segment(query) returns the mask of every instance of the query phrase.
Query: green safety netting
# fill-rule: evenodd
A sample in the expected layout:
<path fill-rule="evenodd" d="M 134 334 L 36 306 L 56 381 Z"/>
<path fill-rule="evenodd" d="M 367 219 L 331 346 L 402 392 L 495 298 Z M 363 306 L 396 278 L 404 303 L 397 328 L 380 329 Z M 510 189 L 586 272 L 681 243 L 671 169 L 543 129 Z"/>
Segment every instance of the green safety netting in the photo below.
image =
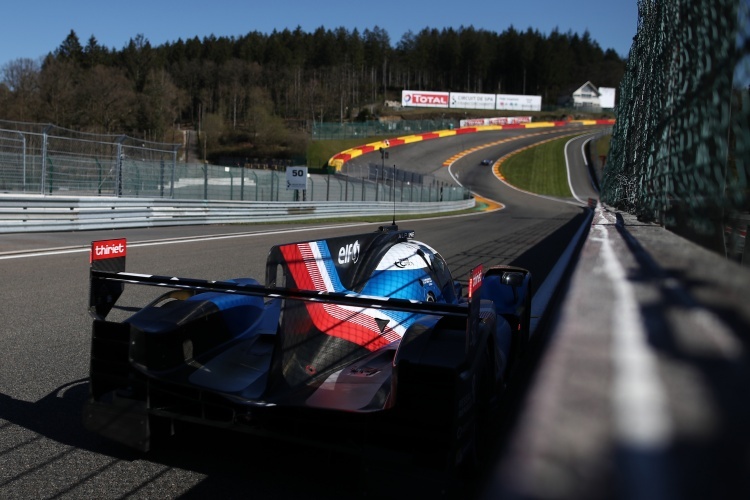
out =
<path fill-rule="evenodd" d="M 601 201 L 646 219 L 660 222 L 729 255 L 728 243 L 734 234 L 746 234 L 750 201 L 748 182 L 750 166 L 750 21 L 748 0 L 638 0 L 639 17 L 637 33 L 630 51 L 626 73 L 620 85 L 616 120 L 602 182 Z"/>

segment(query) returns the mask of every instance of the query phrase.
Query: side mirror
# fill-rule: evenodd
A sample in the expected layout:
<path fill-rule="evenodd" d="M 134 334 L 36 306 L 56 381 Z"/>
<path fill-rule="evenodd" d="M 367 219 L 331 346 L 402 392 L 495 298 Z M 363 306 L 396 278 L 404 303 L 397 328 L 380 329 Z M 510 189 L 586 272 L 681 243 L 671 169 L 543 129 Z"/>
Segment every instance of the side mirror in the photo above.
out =
<path fill-rule="evenodd" d="M 519 272 L 505 272 L 502 277 L 502 284 L 509 285 L 514 287 L 518 287 L 522 285 L 524 281 L 524 274 Z"/>
<path fill-rule="evenodd" d="M 453 284 L 455 296 L 457 300 L 460 300 L 463 296 L 463 291 L 461 283 L 458 281 L 454 280 Z"/>
<path fill-rule="evenodd" d="M 507 272 L 503 274 L 502 281 L 503 284 L 513 286 L 513 295 L 514 301 L 518 301 L 518 293 L 517 288 L 523 284 L 524 278 L 524 274 L 519 272 Z"/>

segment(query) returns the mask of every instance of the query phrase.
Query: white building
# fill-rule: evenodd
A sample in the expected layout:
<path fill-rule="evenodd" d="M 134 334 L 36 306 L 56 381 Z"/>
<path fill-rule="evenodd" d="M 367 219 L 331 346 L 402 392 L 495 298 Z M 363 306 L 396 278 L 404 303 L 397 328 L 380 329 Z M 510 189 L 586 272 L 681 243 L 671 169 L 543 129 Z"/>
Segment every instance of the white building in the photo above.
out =
<path fill-rule="evenodd" d="M 585 111 L 600 112 L 602 108 L 600 100 L 601 94 L 598 88 L 588 81 L 586 83 L 569 93 L 564 95 L 558 100 L 558 104 L 562 106 L 569 107 Z"/>

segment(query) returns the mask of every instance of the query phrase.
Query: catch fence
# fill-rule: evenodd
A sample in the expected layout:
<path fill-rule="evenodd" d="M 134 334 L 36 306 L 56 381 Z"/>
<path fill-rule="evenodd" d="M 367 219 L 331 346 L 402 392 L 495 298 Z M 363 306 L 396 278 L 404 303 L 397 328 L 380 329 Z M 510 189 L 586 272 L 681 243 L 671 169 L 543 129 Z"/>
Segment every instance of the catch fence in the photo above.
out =
<path fill-rule="evenodd" d="M 408 135 L 441 130 L 447 130 L 459 127 L 459 120 L 442 117 L 441 118 L 418 120 L 372 120 L 360 122 L 322 123 L 314 122 L 312 128 L 312 140 L 351 139 L 364 139 L 381 136 L 391 137 L 397 135 Z"/>
<path fill-rule="evenodd" d="M 653 220 L 729 257 L 741 259 L 741 249 L 732 242 L 745 240 L 750 202 L 748 178 L 750 173 L 750 4 L 745 0 L 639 0 L 638 30 L 631 49 L 626 72 L 620 86 L 620 98 L 600 196 L 603 201 L 647 220 Z"/>
<path fill-rule="evenodd" d="M 165 189 L 171 189 L 176 171 L 177 157 L 181 144 L 170 144 L 147 141 L 126 136 L 81 133 L 50 125 L 8 122 L 0 122 L 0 126 L 12 126 L 13 128 L 0 128 L 0 191 L 53 195 L 81 195 L 138 196 L 140 191 L 149 191 L 149 195 L 165 195 Z"/>
<path fill-rule="evenodd" d="M 467 189 L 439 182 L 432 177 L 416 179 L 402 171 L 395 179 L 389 170 L 374 176 L 308 175 L 306 190 L 289 190 L 286 185 L 285 168 L 251 169 L 238 166 L 219 166 L 206 163 L 185 163 L 180 156 L 181 144 L 168 144 L 143 141 L 125 136 L 107 136 L 79 133 L 52 126 L 13 123 L 14 129 L 0 128 L 0 192 L 50 195 L 138 197 L 190 200 L 247 201 L 347 201 L 360 202 L 377 201 L 434 202 L 464 200 L 471 196 Z"/>

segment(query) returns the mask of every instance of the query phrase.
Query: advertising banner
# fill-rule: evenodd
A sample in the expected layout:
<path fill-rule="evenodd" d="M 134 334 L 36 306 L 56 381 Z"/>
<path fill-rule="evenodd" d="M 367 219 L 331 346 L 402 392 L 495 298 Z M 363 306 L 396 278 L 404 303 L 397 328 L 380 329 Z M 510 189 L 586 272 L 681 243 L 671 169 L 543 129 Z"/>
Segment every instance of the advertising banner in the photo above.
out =
<path fill-rule="evenodd" d="M 418 91 L 404 90 L 402 92 L 402 106 L 407 107 L 429 107 L 448 108 L 450 94 L 446 92 Z"/>
<path fill-rule="evenodd" d="M 615 108 L 616 88 L 611 88 L 599 87 L 600 99 L 600 108 Z"/>
<path fill-rule="evenodd" d="M 495 109 L 496 97 L 494 94 L 459 93 L 458 93 L 451 92 L 450 95 L 450 108 L 471 109 L 484 109 L 491 110 Z"/>
<path fill-rule="evenodd" d="M 537 111 L 541 111 L 541 104 L 542 100 L 541 96 L 527 95 L 518 95 L 498 94 L 496 97 L 496 110 L 516 110 Z"/>
<path fill-rule="evenodd" d="M 533 117 L 529 116 L 516 116 L 512 117 L 504 117 L 484 118 L 480 118 L 460 120 L 460 127 L 494 125 L 509 125 L 531 123 Z"/>
<path fill-rule="evenodd" d="M 469 109 L 504 110 L 518 110 L 541 111 L 541 96 L 512 95 L 504 94 L 486 94 L 428 91 L 402 90 L 402 107 L 423 107 Z"/>
<path fill-rule="evenodd" d="M 121 239 L 105 240 L 93 241 L 90 254 L 90 262 L 121 257 L 126 257 L 127 252 L 126 249 L 126 239 Z"/>

